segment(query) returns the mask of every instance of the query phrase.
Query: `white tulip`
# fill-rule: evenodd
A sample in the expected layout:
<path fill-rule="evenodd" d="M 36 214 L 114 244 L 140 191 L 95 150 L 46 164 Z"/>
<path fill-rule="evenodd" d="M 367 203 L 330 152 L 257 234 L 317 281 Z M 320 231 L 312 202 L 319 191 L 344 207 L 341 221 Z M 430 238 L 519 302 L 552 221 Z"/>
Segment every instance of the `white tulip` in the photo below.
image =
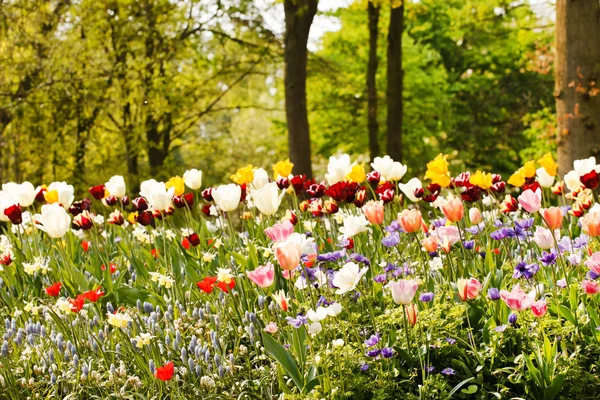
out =
<path fill-rule="evenodd" d="M 159 182 L 154 179 L 150 179 L 150 180 L 143 181 L 140 186 L 140 195 L 145 198 L 148 199 L 153 191 L 155 190 L 154 188 L 161 185 L 166 185 L 162 182 Z"/>
<path fill-rule="evenodd" d="M 573 170 L 572 170 L 564 176 L 564 181 L 567 188 L 572 192 L 583 186 L 583 185 L 580 180 L 580 176 L 581 176 L 577 171 Z"/>
<path fill-rule="evenodd" d="M 537 174 L 537 179 L 541 187 L 548 188 L 552 186 L 554 182 L 554 177 L 549 175 L 546 170 L 546 169 L 542 167 L 536 170 Z"/>
<path fill-rule="evenodd" d="M 2 190 L 7 192 L 11 194 L 14 198 L 18 199 L 18 203 L 23 207 L 27 207 L 31 205 L 35 201 L 36 193 L 35 187 L 28 181 L 18 184 L 13 182 L 7 183 L 2 185 Z"/>
<path fill-rule="evenodd" d="M 183 175 L 183 177 L 186 187 L 187 185 L 190 189 L 195 190 L 199 189 L 202 185 L 202 171 L 201 171 L 197 169 L 189 169 L 191 170 L 187 170 Z"/>
<path fill-rule="evenodd" d="M 580 177 L 591 172 L 591 171 L 596 170 L 596 172 L 600 172 L 600 167 L 596 163 L 596 158 L 592 156 L 587 159 L 574 160 L 574 169 Z"/>
<path fill-rule="evenodd" d="M 252 199 L 255 205 L 259 210 L 263 214 L 268 216 L 273 215 L 277 212 L 285 192 L 283 191 L 280 192 L 278 188 L 277 183 L 272 182 L 263 186 L 261 189 L 255 190 L 252 193 Z"/>
<path fill-rule="evenodd" d="M 320 306 L 315 310 L 309 309 L 306 315 L 308 319 L 312 322 L 319 322 L 325 319 L 328 315 L 327 309 L 324 307 Z"/>
<path fill-rule="evenodd" d="M 167 209 L 171 205 L 171 201 L 173 197 L 175 189 L 174 187 L 167 189 L 165 184 L 163 182 L 159 182 L 151 187 L 151 191 L 148 195 L 147 199 L 150 206 L 156 210 L 162 211 Z"/>
<path fill-rule="evenodd" d="M 254 178 L 252 184 L 252 186 L 256 189 L 260 189 L 262 188 L 269 183 L 269 179 L 268 174 L 263 168 L 259 168 L 254 171 Z"/>
<path fill-rule="evenodd" d="M 420 200 L 415 195 L 415 191 L 422 188 L 422 184 L 419 179 L 415 177 L 410 180 L 405 184 L 401 183 L 398 186 L 400 190 L 404 193 L 404 195 L 414 202 L 418 202 Z"/>
<path fill-rule="evenodd" d="M 344 238 L 348 239 L 360 233 L 367 231 L 370 223 L 363 214 L 356 216 L 349 216 L 345 218 L 343 222 L 343 226 L 339 228 L 339 230 Z"/>
<path fill-rule="evenodd" d="M 332 282 L 338 289 L 336 292 L 338 294 L 344 294 L 355 289 L 361 279 L 368 269 L 367 267 L 360 269 L 356 263 L 352 262 L 348 262 L 338 271 L 336 273 Z"/>
<path fill-rule="evenodd" d="M 109 194 L 118 198 L 123 198 L 126 194 L 126 185 L 123 176 L 117 175 L 111 177 L 109 181 L 105 183 L 105 187 Z"/>
<path fill-rule="evenodd" d="M 352 166 L 349 155 L 345 154 L 337 158 L 332 155 L 329 159 L 328 168 L 328 172 L 324 175 L 329 185 L 332 185 L 341 181 L 345 181 L 347 176 L 352 170 Z"/>
<path fill-rule="evenodd" d="M 47 187 L 46 194 L 53 192 L 56 192 L 58 197 L 58 201 L 66 210 L 70 207 L 73 202 L 74 198 L 74 186 L 70 185 L 63 181 L 64 182 L 53 182 Z"/>
<path fill-rule="evenodd" d="M 235 210 L 238 206 L 240 202 L 241 194 L 241 188 L 239 185 L 231 183 L 233 184 L 222 185 L 218 187 L 212 191 L 212 196 L 216 205 L 221 211 L 228 212 Z"/>
<path fill-rule="evenodd" d="M 41 213 L 34 216 L 34 220 L 36 224 L 36 227 L 45 232 L 52 238 L 61 238 L 69 231 L 71 224 L 71 220 L 69 215 L 64 208 L 57 203 L 43 205 L 41 209 Z"/>
<path fill-rule="evenodd" d="M 399 181 L 403 177 L 407 170 L 407 167 L 399 162 L 397 162 L 392 159 L 387 155 L 383 157 L 376 157 L 372 163 L 371 162 L 371 167 L 381 175 L 381 178 L 386 181 Z"/>
<path fill-rule="evenodd" d="M 4 190 L 0 192 L 0 221 L 7 222 L 11 220 L 4 214 L 4 210 L 18 203 L 18 199 L 13 194 Z"/>

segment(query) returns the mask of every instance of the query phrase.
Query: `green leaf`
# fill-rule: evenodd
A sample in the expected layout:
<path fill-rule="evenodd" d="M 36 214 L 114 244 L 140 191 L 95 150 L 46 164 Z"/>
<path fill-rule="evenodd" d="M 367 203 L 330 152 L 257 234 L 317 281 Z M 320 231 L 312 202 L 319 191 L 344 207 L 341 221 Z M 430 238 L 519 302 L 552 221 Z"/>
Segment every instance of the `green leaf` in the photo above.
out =
<path fill-rule="evenodd" d="M 564 381 L 566 377 L 564 374 L 560 374 L 555 376 L 552 383 L 549 387 L 544 390 L 544 399 L 547 400 L 553 400 L 559 393 L 563 385 Z"/>
<path fill-rule="evenodd" d="M 262 334 L 262 341 L 266 351 L 270 355 L 283 367 L 295 383 L 297 388 L 301 391 L 304 389 L 304 381 L 296 363 L 288 351 L 272 337 L 266 334 Z"/>
<path fill-rule="evenodd" d="M 462 387 L 467 383 L 475 379 L 475 377 L 470 377 L 462 381 L 454 387 L 452 391 L 449 393 L 448 398 L 452 398 L 453 395 Z"/>
<path fill-rule="evenodd" d="M 469 385 L 469 387 L 465 389 L 462 389 L 461 392 L 465 394 L 473 394 L 477 392 L 478 388 L 478 386 L 476 385 Z"/>

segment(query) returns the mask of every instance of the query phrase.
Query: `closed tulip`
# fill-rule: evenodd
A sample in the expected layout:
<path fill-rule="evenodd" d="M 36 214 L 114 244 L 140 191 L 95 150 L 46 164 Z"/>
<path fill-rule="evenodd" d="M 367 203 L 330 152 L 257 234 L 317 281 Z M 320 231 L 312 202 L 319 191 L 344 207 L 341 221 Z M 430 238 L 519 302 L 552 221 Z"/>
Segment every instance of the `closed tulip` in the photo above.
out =
<path fill-rule="evenodd" d="M 126 194 L 126 185 L 123 176 L 116 175 L 112 177 L 111 176 L 110 180 L 105 183 L 105 188 L 108 192 L 110 196 L 114 196 L 117 198 L 123 198 Z"/>
<path fill-rule="evenodd" d="M 391 281 L 389 284 L 394 302 L 397 304 L 407 305 L 411 303 L 416 293 L 419 283 L 415 280 L 406 280 L 402 279 L 397 281 Z"/>
<path fill-rule="evenodd" d="M 71 223 L 70 217 L 66 210 L 57 203 L 53 203 L 42 206 L 41 213 L 34 216 L 34 220 L 37 227 L 47 233 L 51 238 L 61 238 L 69 231 Z"/>
<path fill-rule="evenodd" d="M 201 171 L 197 169 L 189 169 L 191 170 L 187 170 L 183 175 L 183 178 L 186 186 L 193 190 L 198 190 L 202 185 L 202 171 Z"/>
<path fill-rule="evenodd" d="M 414 303 L 412 303 L 406 306 L 407 318 L 410 325 L 413 326 L 416 324 L 417 320 L 417 309 Z"/>
<path fill-rule="evenodd" d="M 536 213 L 540 209 L 541 205 L 542 194 L 540 189 L 537 189 L 535 192 L 530 189 L 526 189 L 518 198 L 518 201 L 524 210 L 530 213 Z"/>
<path fill-rule="evenodd" d="M 262 188 L 252 191 L 252 197 L 254 204 L 262 214 L 267 216 L 274 215 L 278 210 L 285 192 L 282 191 L 280 192 L 276 183 L 274 182 L 265 184 Z"/>
<path fill-rule="evenodd" d="M 224 212 L 230 212 L 236 209 L 239 205 L 242 192 L 240 186 L 232 183 L 233 184 L 222 185 L 212 190 L 212 196 L 217 208 Z"/>
<path fill-rule="evenodd" d="M 464 215 L 464 206 L 461 199 L 455 197 L 455 198 L 449 200 L 441 206 L 442 211 L 446 217 L 450 222 L 458 222 L 463 219 Z"/>
<path fill-rule="evenodd" d="M 481 283 L 475 278 L 471 277 L 470 279 L 459 279 L 457 283 L 458 294 L 461 300 L 463 301 L 475 299 L 479 294 L 482 289 Z"/>
<path fill-rule="evenodd" d="M 405 232 L 410 233 L 417 232 L 421 228 L 422 220 L 422 216 L 420 211 L 414 209 L 410 210 L 405 208 L 398 216 L 398 220 L 402 228 Z"/>
<path fill-rule="evenodd" d="M 549 229 L 553 231 L 560 228 L 562 225 L 563 216 L 564 216 L 562 209 L 558 207 L 551 207 L 546 209 L 542 209 L 541 213 Z"/>
<path fill-rule="evenodd" d="M 600 212 L 591 212 L 585 215 L 580 221 L 581 222 L 582 230 L 588 235 L 593 237 L 600 236 Z"/>
<path fill-rule="evenodd" d="M 371 200 L 364 205 L 361 210 L 365 216 L 369 221 L 371 223 L 375 225 L 381 225 L 384 220 L 384 205 L 383 201 L 377 201 Z"/>
<path fill-rule="evenodd" d="M 34 202 L 37 193 L 35 187 L 31 183 L 27 181 L 19 184 L 13 182 L 2 184 L 2 190 L 10 194 L 18 203 L 22 207 L 28 207 Z"/>
<path fill-rule="evenodd" d="M 293 270 L 299 265 L 300 261 L 300 247 L 296 243 L 290 242 L 286 242 L 278 245 L 275 250 L 275 256 L 279 263 L 282 269 L 289 271 Z"/>

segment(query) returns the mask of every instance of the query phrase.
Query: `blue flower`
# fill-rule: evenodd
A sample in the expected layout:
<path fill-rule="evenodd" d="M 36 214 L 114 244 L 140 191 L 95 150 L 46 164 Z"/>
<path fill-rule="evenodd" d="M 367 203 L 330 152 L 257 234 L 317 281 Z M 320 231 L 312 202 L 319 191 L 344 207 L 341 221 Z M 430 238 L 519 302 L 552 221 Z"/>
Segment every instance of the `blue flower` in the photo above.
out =
<path fill-rule="evenodd" d="M 430 292 L 424 292 L 426 293 L 422 293 L 419 298 L 421 302 L 429 302 L 433 300 L 434 298 L 434 293 Z"/>
<path fill-rule="evenodd" d="M 477 225 L 467 228 L 464 230 L 472 234 L 477 234 L 481 232 L 485 229 L 485 224 L 486 223 L 482 222 Z"/>
<path fill-rule="evenodd" d="M 573 248 L 577 248 L 575 249 L 581 248 L 587 246 L 588 242 L 588 236 L 585 234 L 581 234 L 580 236 L 574 239 L 573 244 Z"/>
<path fill-rule="evenodd" d="M 353 254 L 352 257 L 353 260 L 360 263 L 370 266 L 370 262 L 368 258 L 367 259 L 364 255 L 358 254 Z"/>
<path fill-rule="evenodd" d="M 488 296 L 490 299 L 495 301 L 500 299 L 500 294 L 498 289 L 496 288 L 489 288 L 488 291 Z"/>
<path fill-rule="evenodd" d="M 385 246 L 388 247 L 392 247 L 397 245 L 398 244 L 400 240 L 398 232 L 394 232 L 389 235 L 381 239 L 381 243 Z"/>
<path fill-rule="evenodd" d="M 517 314 L 513 313 L 511 313 L 508 318 L 508 321 L 509 323 L 514 325 L 517 321 Z"/>
<path fill-rule="evenodd" d="M 403 231 L 398 220 L 393 220 L 390 224 L 390 225 L 386 227 L 386 231 L 390 233 L 398 231 Z"/>
<path fill-rule="evenodd" d="M 456 340 L 452 338 L 448 338 L 444 339 L 451 345 L 454 345 L 456 342 Z"/>
<path fill-rule="evenodd" d="M 376 349 L 371 350 L 367 351 L 366 355 L 370 357 L 374 358 L 380 355 L 381 351 L 382 350 Z"/>
<path fill-rule="evenodd" d="M 531 218 L 529 219 L 525 219 L 520 221 L 516 221 L 514 222 L 515 226 L 523 230 L 527 230 L 533 226 L 534 220 L 535 219 Z"/>
<path fill-rule="evenodd" d="M 432 223 L 436 228 L 445 226 L 447 222 L 447 218 L 443 217 L 444 218 L 437 219 L 432 221 Z"/>
<path fill-rule="evenodd" d="M 448 376 L 452 376 L 456 374 L 454 370 L 451 368 L 446 368 L 441 371 L 442 374 Z"/>
<path fill-rule="evenodd" d="M 364 371 L 363 372 L 368 370 L 369 368 L 369 364 L 365 363 L 360 366 L 360 371 Z"/>
<path fill-rule="evenodd" d="M 323 253 L 318 255 L 317 257 L 317 261 L 326 262 L 330 262 L 335 261 L 345 256 L 346 254 L 346 250 L 344 247 L 343 249 L 336 251 L 328 253 Z"/>
<path fill-rule="evenodd" d="M 321 295 L 318 300 L 317 303 L 317 307 L 320 306 L 328 306 L 334 303 L 334 301 L 329 301 L 322 295 Z"/>
<path fill-rule="evenodd" d="M 470 241 L 464 241 L 463 243 L 463 247 L 467 250 L 472 250 L 474 248 L 475 242 L 472 240 L 468 240 Z"/>
<path fill-rule="evenodd" d="M 375 276 L 373 279 L 374 281 L 382 284 L 386 282 L 387 278 L 386 274 L 382 274 Z"/>
<path fill-rule="evenodd" d="M 384 347 L 386 348 L 381 349 L 381 356 L 384 358 L 392 358 L 394 353 L 392 348 Z"/>
<path fill-rule="evenodd" d="M 425 366 L 425 370 L 428 372 L 433 372 L 435 369 L 435 367 L 433 366 Z"/>
<path fill-rule="evenodd" d="M 490 237 L 495 240 L 499 240 L 498 241 L 506 238 L 507 236 L 507 230 L 506 228 L 502 228 L 490 233 Z"/>

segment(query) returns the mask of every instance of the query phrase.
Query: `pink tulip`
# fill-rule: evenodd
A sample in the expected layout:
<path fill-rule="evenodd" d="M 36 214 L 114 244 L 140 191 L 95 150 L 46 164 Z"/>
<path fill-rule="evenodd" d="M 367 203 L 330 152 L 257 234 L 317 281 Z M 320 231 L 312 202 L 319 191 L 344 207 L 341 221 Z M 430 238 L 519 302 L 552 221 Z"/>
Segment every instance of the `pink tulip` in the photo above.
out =
<path fill-rule="evenodd" d="M 583 231 L 588 235 L 593 237 L 600 236 L 600 212 L 592 212 L 587 214 L 582 218 L 580 220 Z"/>
<path fill-rule="evenodd" d="M 258 267 L 253 271 L 247 271 L 246 273 L 249 279 L 257 285 L 262 288 L 266 288 L 272 285 L 274 278 L 274 268 L 271 263 L 267 263 L 267 265 Z"/>
<path fill-rule="evenodd" d="M 596 281 L 583 280 L 582 283 L 582 287 L 586 293 L 586 294 L 590 295 L 594 295 L 595 294 L 600 293 L 600 283 Z"/>
<path fill-rule="evenodd" d="M 462 301 L 475 299 L 479 294 L 482 289 L 481 283 L 475 278 L 471 277 L 470 279 L 459 279 L 457 282 L 458 295 Z"/>
<path fill-rule="evenodd" d="M 286 241 L 289 236 L 293 233 L 294 226 L 289 220 L 284 222 L 265 229 L 265 233 L 275 242 L 280 243 Z"/>
<path fill-rule="evenodd" d="M 422 244 L 425 249 L 428 253 L 432 253 L 436 251 L 438 247 L 438 240 L 436 236 L 430 236 L 423 239 Z"/>
<path fill-rule="evenodd" d="M 564 214 L 561 208 L 557 207 L 552 207 L 541 210 L 541 213 L 549 228 L 549 229 L 553 231 L 560 228 L 562 226 L 562 222 Z"/>
<path fill-rule="evenodd" d="M 600 252 L 594 252 L 584 263 L 590 270 L 597 274 L 600 274 Z"/>
<path fill-rule="evenodd" d="M 384 201 L 377 201 L 371 200 L 366 203 L 362 208 L 362 212 L 371 224 L 378 225 L 382 224 L 384 220 Z"/>
<path fill-rule="evenodd" d="M 542 194 L 539 188 L 534 192 L 530 189 L 525 190 L 518 198 L 519 203 L 527 212 L 532 213 L 536 213 L 540 209 L 541 205 Z"/>
<path fill-rule="evenodd" d="M 536 292 L 532 291 L 528 294 L 521 289 L 519 285 L 516 285 L 510 292 L 506 290 L 501 290 L 500 295 L 503 300 L 510 309 L 514 311 L 522 311 L 529 308 L 535 300 Z"/>
<path fill-rule="evenodd" d="M 275 256 L 279 263 L 282 269 L 289 271 L 293 270 L 299 265 L 300 261 L 300 249 L 297 244 L 293 243 L 282 243 L 276 247 L 275 252 Z"/>
<path fill-rule="evenodd" d="M 411 303 L 414 297 L 418 287 L 419 283 L 415 280 L 401 280 L 397 281 L 391 281 L 389 284 L 394 302 L 397 304 L 402 304 L 406 305 Z"/>
<path fill-rule="evenodd" d="M 277 324 L 274 322 L 270 322 L 265 326 L 264 331 L 266 332 L 272 334 L 276 333 L 278 329 Z"/>
<path fill-rule="evenodd" d="M 551 249 L 554 245 L 554 240 L 552 231 L 549 230 L 540 226 L 537 226 L 533 236 L 533 240 L 540 248 L 545 249 Z"/>
<path fill-rule="evenodd" d="M 404 209 L 398 216 L 398 220 L 403 230 L 408 233 L 412 233 L 416 232 L 421 228 L 422 220 L 422 216 L 420 211 L 414 209 L 408 210 L 410 209 Z"/>
<path fill-rule="evenodd" d="M 475 208 L 471 208 L 469 211 L 469 217 L 471 224 L 476 225 L 477 225 L 483 221 L 483 218 L 481 213 L 479 209 Z"/>
<path fill-rule="evenodd" d="M 464 215 L 464 206 L 461 199 L 456 197 L 450 200 L 449 200 L 442 205 L 441 208 L 443 212 L 447 219 L 451 222 L 457 222 L 463 219 Z"/>
<path fill-rule="evenodd" d="M 531 304 L 531 308 L 532 314 L 536 317 L 542 317 L 546 314 L 547 310 L 547 304 L 545 299 L 541 299 L 537 301 L 536 301 Z"/>

